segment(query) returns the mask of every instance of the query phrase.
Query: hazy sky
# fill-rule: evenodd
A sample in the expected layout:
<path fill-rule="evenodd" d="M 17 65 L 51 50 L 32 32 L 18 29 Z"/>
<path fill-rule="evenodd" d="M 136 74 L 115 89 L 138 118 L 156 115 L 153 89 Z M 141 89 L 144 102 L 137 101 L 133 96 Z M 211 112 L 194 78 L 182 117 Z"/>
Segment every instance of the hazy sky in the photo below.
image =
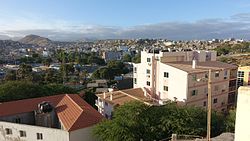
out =
<path fill-rule="evenodd" d="M 28 34 L 36 34 L 58 40 L 73 40 L 87 38 L 97 38 L 101 39 L 112 38 L 157 38 L 180 39 L 202 39 L 235 37 L 240 38 L 250 39 L 250 0 L 160 0 L 1 0 L 0 9 L 0 38 L 7 36 L 13 37 L 18 36 L 24 36 Z"/>

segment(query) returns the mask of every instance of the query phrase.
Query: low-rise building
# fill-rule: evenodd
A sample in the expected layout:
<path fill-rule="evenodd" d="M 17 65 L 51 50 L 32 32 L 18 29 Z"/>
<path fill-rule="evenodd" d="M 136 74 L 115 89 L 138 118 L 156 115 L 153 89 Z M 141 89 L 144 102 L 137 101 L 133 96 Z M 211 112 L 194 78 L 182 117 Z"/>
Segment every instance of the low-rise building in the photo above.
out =
<path fill-rule="evenodd" d="M 136 89 L 131 89 L 115 91 L 111 91 L 107 93 L 97 94 L 98 99 L 96 101 L 96 105 L 98 108 L 99 113 L 100 113 L 108 119 L 111 119 L 112 117 L 112 113 L 116 107 L 124 104 L 128 102 L 135 101 L 139 101 L 149 105 L 152 105 L 157 104 L 156 102 L 149 98 L 144 95 L 146 93 L 140 88 L 134 88 Z"/>
<path fill-rule="evenodd" d="M 0 104 L 0 141 L 34 141 L 39 140 L 52 141 L 91 141 L 96 140 L 92 134 L 92 128 L 103 119 L 102 115 L 100 114 L 80 97 L 79 95 L 73 94 L 65 94 L 61 95 L 44 97 L 7 102 Z"/>
<path fill-rule="evenodd" d="M 122 52 L 118 51 L 105 51 L 104 53 L 103 51 L 102 57 L 105 61 L 106 62 L 110 61 L 111 60 L 121 60 L 122 58 Z"/>

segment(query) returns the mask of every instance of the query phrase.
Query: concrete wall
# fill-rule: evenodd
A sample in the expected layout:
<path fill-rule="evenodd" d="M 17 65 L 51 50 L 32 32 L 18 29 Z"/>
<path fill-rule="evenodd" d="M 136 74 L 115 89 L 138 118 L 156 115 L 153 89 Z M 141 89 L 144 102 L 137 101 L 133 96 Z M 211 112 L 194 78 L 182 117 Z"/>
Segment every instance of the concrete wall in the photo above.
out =
<path fill-rule="evenodd" d="M 68 140 L 73 141 L 97 141 L 97 140 L 94 136 L 92 131 L 94 127 L 95 126 L 90 126 L 92 127 L 89 127 L 77 130 L 70 132 L 70 136 L 69 134 L 70 139 Z"/>
<path fill-rule="evenodd" d="M 187 89 L 187 73 L 183 71 L 170 66 L 162 63 L 158 62 L 157 74 L 156 81 L 156 91 L 159 95 L 160 93 L 160 98 L 163 100 L 175 100 L 176 97 L 178 99 L 176 100 L 183 101 L 188 97 L 186 97 Z M 164 77 L 164 72 L 167 72 L 169 76 L 168 78 Z M 164 86 L 168 86 L 168 91 L 164 91 Z"/>
<path fill-rule="evenodd" d="M 208 83 L 208 72 L 204 72 L 202 73 L 197 73 L 189 74 L 188 79 L 188 94 L 187 104 L 190 105 L 194 105 L 198 106 L 203 107 L 207 105 Z M 212 91 L 212 108 L 218 111 L 223 111 L 227 109 L 228 102 L 229 86 L 229 78 L 230 70 L 224 70 L 219 72 L 219 77 L 215 77 L 215 72 L 213 71 L 211 76 L 212 84 L 211 83 Z M 192 92 L 193 90 L 197 90 L 198 92 L 196 95 L 192 96 Z M 217 103 L 213 103 L 214 98 L 215 99 L 217 99 Z M 227 72 L 226 75 L 224 75 L 225 71 Z M 201 81 L 196 81 L 199 79 Z M 207 75 L 207 78 L 204 76 Z"/>
<path fill-rule="evenodd" d="M 109 120 L 112 116 L 113 109 L 113 105 L 112 105 L 99 97 L 98 98 L 96 101 L 96 105 L 98 108 L 98 112 L 100 113 L 107 118 L 109 118 Z"/>
<path fill-rule="evenodd" d="M 235 141 L 249 141 L 250 139 L 250 134 L 249 130 L 250 124 L 249 120 L 250 118 L 250 86 L 243 86 L 238 89 L 238 98 L 237 105 L 236 116 L 235 133 Z"/>
<path fill-rule="evenodd" d="M 22 124 L 18 124 L 6 122 L 0 122 L 0 141 L 36 141 L 37 139 L 37 133 L 42 133 L 43 137 L 43 141 L 69 141 L 69 135 L 67 131 L 57 129 L 34 126 Z M 12 134 L 8 135 L 6 135 L 6 133 L 5 129 L 8 128 L 12 130 Z M 20 137 L 20 132 L 21 130 L 26 132 L 26 137 Z"/>

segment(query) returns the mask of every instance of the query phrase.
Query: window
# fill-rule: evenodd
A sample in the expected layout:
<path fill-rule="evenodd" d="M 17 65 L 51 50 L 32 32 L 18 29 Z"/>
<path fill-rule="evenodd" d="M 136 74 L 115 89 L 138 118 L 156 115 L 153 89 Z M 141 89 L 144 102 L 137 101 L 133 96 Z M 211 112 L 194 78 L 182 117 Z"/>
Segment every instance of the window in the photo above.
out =
<path fill-rule="evenodd" d="M 197 80 L 197 78 L 196 74 L 192 74 L 192 80 L 195 81 Z"/>
<path fill-rule="evenodd" d="M 134 78 L 134 84 L 137 84 L 137 80 L 138 79 Z"/>
<path fill-rule="evenodd" d="M 148 81 L 145 83 L 149 86 L 150 86 L 150 82 Z"/>
<path fill-rule="evenodd" d="M 138 68 L 134 67 L 134 73 L 137 73 L 137 69 Z"/>
<path fill-rule="evenodd" d="M 15 123 L 21 123 L 21 119 L 20 118 L 16 118 L 15 121 Z"/>
<path fill-rule="evenodd" d="M 204 101 L 203 104 L 203 106 L 206 106 L 206 101 Z"/>
<path fill-rule="evenodd" d="M 168 91 L 168 86 L 165 86 L 163 87 L 164 91 Z"/>
<path fill-rule="evenodd" d="M 10 128 L 6 128 L 5 131 L 7 135 L 8 135 L 12 134 L 12 130 Z"/>
<path fill-rule="evenodd" d="M 215 77 L 219 77 L 219 71 L 216 71 L 215 73 Z"/>
<path fill-rule="evenodd" d="M 146 71 L 147 74 L 150 74 L 150 70 L 148 68 Z"/>
<path fill-rule="evenodd" d="M 227 79 L 228 73 L 228 71 L 226 69 L 224 72 L 224 79 Z"/>
<path fill-rule="evenodd" d="M 238 71 L 238 77 L 244 77 L 244 71 Z"/>
<path fill-rule="evenodd" d="M 169 73 L 168 72 L 164 72 L 164 77 L 169 78 Z"/>
<path fill-rule="evenodd" d="M 240 87 L 238 86 L 243 86 L 243 78 L 238 78 L 237 81 L 237 86 Z"/>
<path fill-rule="evenodd" d="M 147 62 L 151 62 L 151 58 L 147 58 Z"/>
<path fill-rule="evenodd" d="M 208 74 L 206 72 L 205 76 L 206 80 L 208 78 Z"/>
<path fill-rule="evenodd" d="M 191 92 L 191 96 L 194 96 L 198 94 L 198 90 L 192 90 Z"/>
<path fill-rule="evenodd" d="M 37 140 L 43 140 L 43 134 L 41 133 L 37 133 Z"/>
<path fill-rule="evenodd" d="M 18 131 L 20 132 L 20 137 L 26 137 L 26 132 L 21 130 L 22 131 Z"/>
<path fill-rule="evenodd" d="M 216 97 L 213 101 L 214 104 L 217 103 L 217 99 Z"/>

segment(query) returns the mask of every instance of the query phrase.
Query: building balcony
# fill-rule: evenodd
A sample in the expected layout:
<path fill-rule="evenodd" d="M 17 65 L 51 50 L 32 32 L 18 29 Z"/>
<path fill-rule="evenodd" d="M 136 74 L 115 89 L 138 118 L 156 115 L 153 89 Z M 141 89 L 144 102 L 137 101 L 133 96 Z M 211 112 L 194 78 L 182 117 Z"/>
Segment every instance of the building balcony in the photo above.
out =
<path fill-rule="evenodd" d="M 236 86 L 231 86 L 233 87 L 229 87 L 229 91 L 235 91 L 236 90 Z"/>

